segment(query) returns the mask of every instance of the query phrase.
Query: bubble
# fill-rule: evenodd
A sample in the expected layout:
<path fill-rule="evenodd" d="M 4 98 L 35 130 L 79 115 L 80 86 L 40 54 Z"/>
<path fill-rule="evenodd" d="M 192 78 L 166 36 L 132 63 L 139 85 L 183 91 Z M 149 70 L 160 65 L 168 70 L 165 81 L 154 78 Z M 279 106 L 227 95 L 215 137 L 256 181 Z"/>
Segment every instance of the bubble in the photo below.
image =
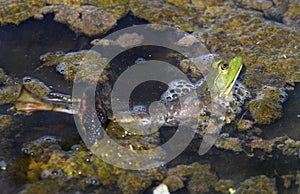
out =
<path fill-rule="evenodd" d="M 144 58 L 140 57 L 139 57 L 135 60 L 135 64 L 137 64 L 142 63 L 146 61 Z"/>
<path fill-rule="evenodd" d="M 66 63 L 62 62 L 63 63 L 59 63 L 56 67 L 56 71 L 61 74 L 64 75 L 66 75 Z"/>
<path fill-rule="evenodd" d="M 43 136 L 45 137 L 41 137 L 40 140 L 43 141 L 47 142 L 56 143 L 58 141 L 56 137 L 52 136 Z"/>
<path fill-rule="evenodd" d="M 56 137 L 52 136 L 44 136 L 34 141 L 38 144 L 43 143 L 52 143 L 53 144 L 58 142 L 58 139 Z"/>
<path fill-rule="evenodd" d="M 96 178 L 91 177 L 86 179 L 86 184 L 91 185 L 97 186 L 101 184 L 100 183 Z"/>
<path fill-rule="evenodd" d="M 132 112 L 137 114 L 140 113 L 146 113 L 147 111 L 147 110 L 146 106 L 142 105 L 135 105 L 134 107 L 133 105 Z"/>
<path fill-rule="evenodd" d="M 161 101 L 164 102 L 169 101 L 169 102 L 174 100 L 186 95 L 191 92 L 192 89 L 194 89 L 194 85 L 190 82 L 185 80 L 173 80 L 175 81 L 171 81 L 168 85 L 169 86 L 167 90 L 163 93 L 161 97 Z"/>
<path fill-rule="evenodd" d="M 21 148 L 21 151 L 26 154 L 29 154 L 31 152 L 27 149 L 29 148 Z"/>
<path fill-rule="evenodd" d="M 60 170 L 46 170 L 42 171 L 40 176 L 41 176 L 42 179 L 50 178 L 59 177 L 67 177 L 67 176 L 63 171 L 59 169 Z"/>
<path fill-rule="evenodd" d="M 53 136 L 44 136 L 28 143 L 24 144 L 23 145 L 21 149 L 21 150 L 24 154 L 32 156 L 36 156 L 36 155 L 41 153 L 43 150 L 47 149 L 51 149 L 51 150 L 55 149 L 60 148 L 59 144 L 58 143 L 59 139 Z"/>
<path fill-rule="evenodd" d="M 76 145 L 72 145 L 70 149 L 76 151 L 80 151 L 81 149 L 80 150 L 80 145 L 78 144 L 74 144 Z"/>
<path fill-rule="evenodd" d="M 34 79 L 32 77 L 28 76 L 27 76 L 23 78 L 23 83 L 29 83 Z"/>

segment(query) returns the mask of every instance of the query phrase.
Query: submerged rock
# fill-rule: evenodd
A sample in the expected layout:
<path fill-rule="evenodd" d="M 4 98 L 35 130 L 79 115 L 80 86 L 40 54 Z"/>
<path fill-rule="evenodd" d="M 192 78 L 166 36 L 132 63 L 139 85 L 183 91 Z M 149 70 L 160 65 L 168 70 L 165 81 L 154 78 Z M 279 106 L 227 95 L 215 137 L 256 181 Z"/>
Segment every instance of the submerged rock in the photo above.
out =
<path fill-rule="evenodd" d="M 107 31 L 115 25 L 117 20 L 118 19 L 127 12 L 126 5 L 126 1 L 117 1 L 113 3 L 108 3 L 101 1 L 93 1 L 89 4 L 93 5 L 86 5 L 86 1 L 81 0 L 75 1 L 65 1 L 61 0 L 53 1 L 45 1 L 39 0 L 34 2 L 30 1 L 25 2 L 11 1 L 2 1 L 0 4 L 0 23 L 4 24 L 7 23 L 11 23 L 18 24 L 23 21 L 31 17 L 35 17 L 37 19 L 42 19 L 44 14 L 54 13 L 54 20 L 68 25 L 76 32 L 80 33 L 84 33 L 88 35 L 94 35 L 103 33 Z"/>
<path fill-rule="evenodd" d="M 262 89 L 262 91 L 258 92 L 256 98 L 252 100 L 247 104 L 247 108 L 251 111 L 253 117 L 257 123 L 262 124 L 268 124 L 272 122 L 273 120 L 281 117 L 281 104 L 285 101 L 287 97 L 287 93 L 282 88 L 278 88 L 274 87 L 264 86 Z"/>
<path fill-rule="evenodd" d="M 44 64 L 37 69 L 41 71 L 41 68 L 48 66 L 56 66 L 56 70 L 65 77 L 66 80 L 72 81 L 76 78 L 78 80 L 88 82 L 98 82 L 102 83 L 108 80 L 107 75 L 103 74 L 104 69 L 108 67 L 108 62 L 106 58 L 102 57 L 100 53 L 92 50 L 82 50 L 82 51 L 66 53 L 60 52 L 50 52 L 40 56 L 40 59 Z"/>
<path fill-rule="evenodd" d="M 162 180 L 165 175 L 165 171 L 163 167 L 141 171 L 131 171 L 114 167 L 104 162 L 100 159 L 88 152 L 85 147 L 81 145 L 78 149 L 62 150 L 61 142 L 58 138 L 51 136 L 45 136 L 23 145 L 22 151 L 29 156 L 21 160 L 18 168 L 24 173 L 29 181 L 36 181 L 40 179 L 46 183 L 50 180 L 55 180 L 62 186 L 59 186 L 58 190 L 62 190 L 66 189 L 65 184 L 70 181 L 77 181 L 79 185 L 71 185 L 74 190 L 88 188 L 92 185 L 96 188 L 100 186 L 109 187 L 106 189 L 112 189 L 124 193 L 137 193 L 143 191 L 151 185 L 153 180 Z M 29 191 L 33 188 L 37 187 L 39 183 L 30 186 L 25 191 Z M 115 184 L 119 185 L 116 187 L 113 185 Z"/>
<path fill-rule="evenodd" d="M 253 193 L 257 194 L 261 193 L 265 193 L 276 194 L 277 192 L 276 186 L 276 182 L 274 178 L 269 178 L 264 175 L 260 175 L 262 176 L 258 176 L 250 178 L 241 183 L 240 187 L 236 190 L 236 193 L 238 194 Z"/>
<path fill-rule="evenodd" d="M 169 175 L 165 181 L 169 182 L 172 176 L 174 180 L 179 180 L 180 178 L 183 182 L 184 181 L 188 180 L 188 184 L 187 186 L 188 190 L 192 193 L 202 193 L 211 191 L 215 184 L 217 180 L 217 177 L 210 170 L 210 165 L 202 165 L 198 163 L 194 163 L 190 165 L 178 165 L 175 167 L 168 170 L 168 175 Z M 168 186 L 170 189 L 170 187 L 174 189 L 180 189 L 180 184 L 176 186 L 175 184 L 179 182 L 177 181 L 175 182 L 170 182 Z"/>
<path fill-rule="evenodd" d="M 130 194 L 141 193 L 160 182 L 168 189 L 163 189 L 164 193 L 168 191 L 173 192 L 186 187 L 191 193 L 219 192 L 226 193 L 234 193 L 235 189 L 237 193 L 247 193 L 252 191 L 258 193 L 268 192 L 272 193 L 276 192 L 275 179 L 269 178 L 263 175 L 249 178 L 240 183 L 222 179 L 218 180 L 218 178 L 212 170 L 209 164 L 205 164 L 193 163 L 189 165 L 178 165 L 174 167 L 168 168 L 164 166 L 150 169 L 137 171 L 122 169 L 109 165 L 93 155 L 82 145 L 77 144 L 63 150 L 61 145 L 64 144 L 57 137 L 51 136 L 45 136 L 31 142 L 24 144 L 22 150 L 26 155 L 21 157 L 18 163 L 14 168 L 18 171 L 18 176 L 22 175 L 30 184 L 26 184 L 22 193 L 30 193 L 39 189 L 44 185 L 45 189 L 45 193 L 54 192 L 67 192 L 83 190 L 91 192 L 121 193 Z"/>
<path fill-rule="evenodd" d="M 11 125 L 13 124 L 14 118 L 10 115 L 8 115 L 0 114 L 0 130 L 6 129 Z"/>
<path fill-rule="evenodd" d="M 230 193 L 231 194 L 230 190 L 233 190 L 234 186 L 234 182 L 230 180 L 226 180 L 220 179 L 215 185 L 215 190 L 222 193 L 226 194 Z"/>
<path fill-rule="evenodd" d="M 247 150 L 247 155 L 251 157 L 255 157 L 255 151 L 258 150 L 262 151 L 262 155 L 261 158 L 263 158 L 267 156 L 271 156 L 274 157 L 275 155 L 290 156 L 294 158 L 295 159 L 299 159 L 300 151 L 300 141 L 294 140 L 290 138 L 285 136 L 281 137 L 277 137 L 272 139 L 264 139 L 256 137 L 257 138 L 246 138 L 246 139 L 230 137 L 225 137 L 221 136 L 217 141 L 215 145 L 217 148 L 221 148 L 226 150 L 230 150 L 236 152 L 242 152 Z"/>
<path fill-rule="evenodd" d="M 104 10 L 99 7 L 88 5 L 77 6 L 55 5 L 50 6 L 46 6 L 40 9 L 38 13 L 34 16 L 41 19 L 43 15 L 50 13 L 55 13 L 54 21 L 63 23 L 68 24 L 72 30 L 78 33 L 83 33 L 87 35 L 92 35 L 101 34 L 107 31 L 116 25 L 117 20 L 121 15 L 119 14 L 116 16 Z"/>
<path fill-rule="evenodd" d="M 153 194 L 170 194 L 168 189 L 167 185 L 164 184 L 160 184 L 160 185 L 156 187 L 153 191 Z"/>

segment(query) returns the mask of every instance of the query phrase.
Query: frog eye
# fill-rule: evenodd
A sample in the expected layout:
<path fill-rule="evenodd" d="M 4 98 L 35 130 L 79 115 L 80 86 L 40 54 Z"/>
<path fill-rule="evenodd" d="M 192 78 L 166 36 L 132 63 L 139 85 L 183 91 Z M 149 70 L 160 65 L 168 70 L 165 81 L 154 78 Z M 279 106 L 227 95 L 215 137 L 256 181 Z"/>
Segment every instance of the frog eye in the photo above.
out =
<path fill-rule="evenodd" d="M 223 63 L 218 66 L 222 69 L 220 70 L 227 70 L 229 68 L 229 64 L 225 63 Z"/>

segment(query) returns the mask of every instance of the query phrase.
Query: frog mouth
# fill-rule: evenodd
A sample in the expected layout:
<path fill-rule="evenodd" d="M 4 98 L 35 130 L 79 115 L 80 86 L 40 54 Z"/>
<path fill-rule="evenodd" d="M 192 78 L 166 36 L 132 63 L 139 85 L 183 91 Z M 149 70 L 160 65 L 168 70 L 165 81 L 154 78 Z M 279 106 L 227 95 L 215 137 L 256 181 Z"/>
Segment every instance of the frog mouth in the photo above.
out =
<path fill-rule="evenodd" d="M 242 69 L 243 65 L 241 65 L 238 70 L 236 74 L 237 76 L 235 76 L 235 77 L 230 84 L 228 88 L 225 92 L 224 94 L 227 95 L 229 94 L 233 87 L 238 77 L 238 75 L 239 75 Z"/>

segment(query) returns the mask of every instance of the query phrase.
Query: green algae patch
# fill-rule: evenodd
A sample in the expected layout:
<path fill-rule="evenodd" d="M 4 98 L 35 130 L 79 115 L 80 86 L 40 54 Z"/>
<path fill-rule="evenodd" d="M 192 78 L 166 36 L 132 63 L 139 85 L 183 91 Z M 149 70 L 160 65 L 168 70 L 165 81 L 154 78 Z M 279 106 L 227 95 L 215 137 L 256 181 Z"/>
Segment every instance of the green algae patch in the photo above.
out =
<path fill-rule="evenodd" d="M 193 34 L 202 41 L 211 52 L 220 54 L 224 58 L 238 55 L 242 56 L 246 71 L 242 77 L 242 81 L 255 97 L 265 86 L 281 88 L 287 83 L 299 82 L 300 59 L 299 54 L 299 48 L 300 34 L 297 30 L 272 21 L 267 21 L 263 18 L 264 14 L 260 12 L 246 9 L 238 8 L 231 2 L 212 1 L 208 2 L 201 1 L 183 2 L 179 3 L 176 1 L 151 1 L 151 8 L 148 7 L 149 1 L 134 1 L 130 2 L 130 8 L 134 15 L 145 19 L 152 23 L 164 24 L 178 28 L 187 31 L 194 31 Z M 268 102 L 267 95 L 262 100 L 246 107 L 251 109 L 252 114 L 257 122 L 267 124 L 273 121 L 281 116 L 281 101 Z M 262 119 L 265 109 L 269 109 L 268 114 Z"/>
<path fill-rule="evenodd" d="M 164 184 L 167 185 L 168 189 L 170 192 L 174 192 L 184 187 L 184 183 L 182 179 L 182 178 L 177 175 L 169 175 L 171 176 L 167 176 L 163 181 Z"/>
<path fill-rule="evenodd" d="M 10 115 L 0 114 L 0 130 L 6 129 L 14 123 L 14 118 Z"/>
<path fill-rule="evenodd" d="M 264 139 L 256 137 L 253 139 L 242 139 L 231 137 L 219 137 L 215 145 L 217 148 L 222 149 L 229 150 L 235 152 L 243 152 L 245 151 L 249 157 L 255 157 L 255 151 L 258 150 L 263 151 L 260 153 L 264 153 L 259 157 L 265 158 L 264 157 L 272 155 L 273 157 L 279 155 L 283 157 L 287 156 L 292 157 L 294 157 L 294 159 L 298 159 L 299 150 L 300 146 L 300 141 L 295 140 L 290 138 L 286 136 L 281 136 L 283 137 L 278 137 L 271 139 Z"/>
<path fill-rule="evenodd" d="M 117 0 L 113 1 L 109 0 L 90 0 L 89 3 L 91 5 L 93 5 L 101 8 L 106 11 L 111 15 L 113 15 L 117 20 L 117 18 L 122 16 L 129 12 L 129 6 L 128 8 L 129 2 L 129 0 Z"/>
<path fill-rule="evenodd" d="M 239 131 L 243 131 L 251 129 L 253 126 L 253 121 L 245 119 L 242 119 L 238 121 L 237 126 L 237 127 Z"/>
<path fill-rule="evenodd" d="M 217 181 L 217 177 L 209 172 L 204 172 L 206 173 L 200 172 L 196 172 L 192 175 L 191 179 L 188 184 L 188 188 L 191 193 L 201 193 L 208 192 L 214 188 L 214 186 Z"/>
<path fill-rule="evenodd" d="M 18 24 L 27 19 L 33 16 L 34 12 L 44 5 L 44 3 L 40 2 L 34 3 L 26 2 L 28 3 L 23 2 L 9 1 L 1 1 L 0 4 L 0 23 L 4 24 L 9 23 L 11 23 Z"/>
<path fill-rule="evenodd" d="M 253 117 L 258 124 L 270 124 L 272 121 L 281 117 L 281 106 L 280 104 L 285 101 L 287 95 L 283 89 L 274 87 L 265 86 L 262 89 L 257 95 L 255 99 L 251 100 L 246 106 L 251 112 Z"/>
<path fill-rule="evenodd" d="M 11 1 L 5 1 L 0 2 L 0 23 L 4 24 L 11 23 L 18 24 L 27 19 L 31 17 L 35 17 L 37 19 L 42 19 L 45 14 L 54 13 L 55 15 L 54 20 L 69 25 L 72 30 L 79 33 L 83 33 L 89 35 L 95 35 L 103 33 L 107 31 L 115 25 L 117 20 L 122 16 L 128 12 L 125 5 L 126 1 L 122 3 L 125 6 L 120 6 L 117 4 L 112 4 L 108 7 L 108 1 L 95 1 L 89 2 L 98 6 L 86 5 L 86 1 L 80 0 L 62 0 L 32 1 L 18 2 L 10 0 Z"/>
<path fill-rule="evenodd" d="M 239 152 L 243 151 L 242 146 L 242 141 L 240 139 L 232 137 L 228 137 L 230 138 L 218 138 L 218 139 L 215 145 L 217 148 L 221 148 L 226 150 L 230 150 L 235 152 Z"/>
<path fill-rule="evenodd" d="M 116 122 L 110 122 L 106 130 L 108 136 L 113 139 L 120 145 L 127 148 L 134 150 L 147 150 L 156 148 L 160 143 L 160 136 L 159 138 L 160 133 L 158 132 L 153 133 L 149 135 L 138 135 L 131 133 L 127 130 L 125 129 Z"/>
<path fill-rule="evenodd" d="M 252 191 L 256 193 L 262 193 L 267 192 L 272 193 L 276 192 L 275 179 L 269 178 L 264 175 L 249 178 L 240 183 L 229 180 L 219 179 L 212 170 L 209 164 L 205 164 L 193 163 L 189 165 L 178 165 L 168 169 L 164 166 L 140 171 L 127 170 L 111 166 L 90 153 L 83 145 L 74 145 L 68 150 L 62 150 L 60 144 L 60 140 L 52 136 L 47 136 L 28 143 L 23 146 L 22 150 L 27 156 L 22 156 L 15 168 L 18 172 L 19 176 L 22 175 L 23 183 L 27 183 L 24 187 L 23 193 L 29 193 L 38 189 L 43 184 L 47 184 L 46 193 L 54 187 L 52 191 L 63 192 L 78 190 L 89 190 L 90 192 L 98 190 L 102 188 L 103 192 L 113 191 L 126 194 L 141 193 L 155 184 L 165 183 L 172 192 L 185 187 L 192 193 L 218 192 L 227 193 L 236 189 L 236 193 L 248 193 Z M 287 150 L 282 148 L 286 147 L 293 148 L 299 147 L 299 142 L 294 142 L 287 138 L 282 138 L 265 143 L 276 149 Z M 253 141 L 254 146 L 258 143 Z M 246 142 L 243 146 L 247 146 Z"/>
<path fill-rule="evenodd" d="M 230 189 L 231 191 L 234 187 L 234 182 L 230 180 L 228 180 L 220 179 L 215 185 L 215 191 L 222 192 L 220 193 L 226 194 L 230 193 Z"/>
<path fill-rule="evenodd" d="M 215 20 L 210 15 L 215 16 L 222 12 L 223 8 L 225 11 L 226 7 L 218 8 L 217 6 L 221 4 L 217 1 L 214 1 L 206 3 L 204 2 L 195 4 L 185 1 L 166 1 L 158 0 L 152 1 L 140 0 L 135 1 L 129 1 L 130 10 L 134 15 L 147 20 L 152 23 L 161 24 L 177 27 L 185 31 L 193 31 L 199 29 L 203 26 L 211 25 Z M 211 8 L 212 5 L 215 9 Z"/>
<path fill-rule="evenodd" d="M 152 183 L 152 180 L 147 177 L 143 176 L 139 173 L 138 172 L 136 173 L 133 172 L 131 173 L 126 174 L 126 176 L 122 175 L 119 177 L 118 182 L 124 194 L 141 193 L 144 189 L 149 187 Z"/>
<path fill-rule="evenodd" d="M 291 187 L 292 183 L 292 181 L 296 180 L 295 179 L 295 175 L 291 174 L 286 174 L 288 175 L 282 175 L 281 178 L 283 180 L 283 184 L 284 188 L 286 188 L 287 189 Z"/>
<path fill-rule="evenodd" d="M 60 52 L 53 52 L 47 53 L 41 56 L 40 55 L 40 59 L 44 64 L 36 70 L 40 70 L 44 67 L 49 66 L 56 66 L 56 70 L 64 76 L 66 80 L 74 81 L 76 77 L 76 81 L 94 82 L 98 82 L 102 83 L 108 80 L 107 76 L 103 74 L 104 69 L 108 67 L 108 63 L 107 59 L 101 56 L 98 52 L 90 50 L 82 50 L 82 51 L 66 53 Z"/>
<path fill-rule="evenodd" d="M 252 193 L 250 194 L 256 193 L 254 194 L 265 193 L 276 194 L 277 192 L 276 186 L 276 182 L 274 178 L 269 178 L 264 175 L 260 175 L 262 176 L 258 176 L 250 178 L 241 183 L 240 187 L 236 190 L 236 193 L 239 194 L 243 193 L 244 194 Z"/>
<path fill-rule="evenodd" d="M 20 91 L 20 87 L 17 85 L 10 85 L 12 86 L 7 86 L 0 88 L 0 103 L 1 105 L 4 104 L 10 103 L 14 101 L 18 96 Z"/>
<path fill-rule="evenodd" d="M 3 85 L 7 84 L 7 81 L 8 83 L 11 79 L 10 76 L 7 75 L 4 69 L 0 67 L 0 84 L 4 84 Z"/>
<path fill-rule="evenodd" d="M 55 15 L 54 20 L 68 25 L 72 30 L 78 33 L 83 33 L 87 35 L 96 35 L 101 34 L 106 32 L 114 26 L 116 25 L 117 19 L 121 17 L 125 13 L 120 14 L 116 14 L 116 16 L 98 7 L 89 5 L 76 6 L 58 5 L 53 5 L 49 6 L 46 6 L 40 9 L 38 13 L 34 14 L 36 18 L 43 18 L 43 15 L 50 13 L 54 13 Z"/>
<path fill-rule="evenodd" d="M 184 181 L 188 180 L 188 184 L 187 187 L 191 193 L 202 193 L 211 191 L 217 181 L 217 177 L 210 170 L 210 165 L 202 165 L 198 163 L 194 163 L 190 165 L 177 165 L 176 167 L 168 169 L 169 180 L 171 175 L 172 176 L 177 176 L 176 179 L 180 178 L 183 182 Z M 179 189 L 178 186 L 174 188 L 174 186 L 170 185 L 172 189 L 173 188 Z M 168 177 L 167 179 L 164 180 L 168 180 Z"/>
<path fill-rule="evenodd" d="M 21 158 L 19 165 L 15 167 L 25 175 L 27 182 L 33 182 L 37 183 L 29 186 L 28 192 L 32 189 L 39 187 L 40 181 L 47 183 L 50 180 L 56 180 L 59 185 L 59 191 L 63 190 L 68 188 L 67 183 L 72 180 L 78 183 L 77 188 L 85 189 L 92 185 L 96 186 L 100 184 L 104 186 L 110 187 L 115 184 L 117 184 L 122 193 L 135 193 L 143 191 L 151 185 L 154 180 L 162 180 L 165 176 L 166 171 L 162 168 L 156 168 L 143 171 L 131 171 L 115 167 L 105 162 L 93 155 L 84 147 L 80 145 L 72 146 L 72 149 L 65 151 L 61 149 L 60 140 L 51 136 L 45 136 L 24 145 L 22 151 L 29 156 Z"/>
<path fill-rule="evenodd" d="M 281 106 L 277 104 L 271 102 L 267 100 L 254 100 L 247 104 L 248 109 L 251 110 L 253 118 L 255 119 L 258 124 L 269 124 L 274 120 L 279 118 L 282 116 L 281 111 Z"/>

